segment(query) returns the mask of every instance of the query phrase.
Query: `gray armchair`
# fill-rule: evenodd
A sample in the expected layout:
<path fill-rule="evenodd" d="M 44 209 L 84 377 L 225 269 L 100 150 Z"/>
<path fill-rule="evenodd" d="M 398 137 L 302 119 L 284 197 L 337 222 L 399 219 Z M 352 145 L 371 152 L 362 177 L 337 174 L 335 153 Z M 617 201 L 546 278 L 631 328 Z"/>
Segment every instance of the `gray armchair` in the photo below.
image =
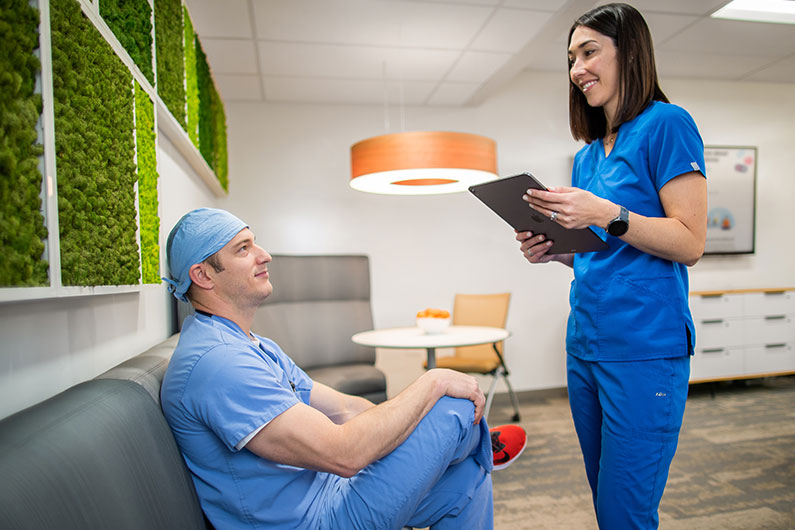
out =
<path fill-rule="evenodd" d="M 369 258 L 361 255 L 326 255 L 304 256 L 273 255 L 273 260 L 268 266 L 273 292 L 256 312 L 252 326 L 253 332 L 274 340 L 313 379 L 345 393 L 362 396 L 376 403 L 386 400 L 386 376 L 375 367 L 375 349 L 354 344 L 350 339 L 353 334 L 373 328 L 370 295 Z"/>

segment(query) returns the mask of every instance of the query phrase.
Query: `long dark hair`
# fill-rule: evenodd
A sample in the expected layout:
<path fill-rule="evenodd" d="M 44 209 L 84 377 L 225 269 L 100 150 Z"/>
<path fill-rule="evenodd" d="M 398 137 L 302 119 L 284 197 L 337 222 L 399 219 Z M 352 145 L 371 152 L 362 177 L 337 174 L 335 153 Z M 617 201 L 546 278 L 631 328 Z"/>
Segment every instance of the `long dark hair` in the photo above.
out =
<path fill-rule="evenodd" d="M 571 27 L 568 40 L 570 45 L 572 34 L 578 26 L 585 26 L 610 38 L 616 47 L 619 72 L 619 102 L 616 116 L 610 132 L 616 132 L 621 124 L 634 119 L 653 101 L 669 101 L 659 86 L 651 35 L 643 16 L 632 6 L 620 2 L 597 7 L 578 18 Z M 570 79 L 569 103 L 570 129 L 575 140 L 582 139 L 589 143 L 606 135 L 607 124 L 603 109 L 589 106 L 585 97 L 580 88 Z"/>

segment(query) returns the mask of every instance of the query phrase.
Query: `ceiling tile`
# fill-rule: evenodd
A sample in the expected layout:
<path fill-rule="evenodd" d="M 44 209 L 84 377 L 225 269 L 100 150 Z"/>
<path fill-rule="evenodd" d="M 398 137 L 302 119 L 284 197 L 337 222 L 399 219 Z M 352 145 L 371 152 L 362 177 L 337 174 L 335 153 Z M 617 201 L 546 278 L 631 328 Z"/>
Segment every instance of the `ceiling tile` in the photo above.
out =
<path fill-rule="evenodd" d="M 251 40 L 240 40 L 216 39 L 208 38 L 201 41 L 202 47 L 211 65 L 214 74 L 222 73 L 245 74 L 255 74 L 259 72 L 257 63 L 254 42 Z"/>
<path fill-rule="evenodd" d="M 499 4 L 501 0 L 445 0 L 446 3 L 457 4 L 472 5 L 476 5 L 495 6 Z M 399 1 L 422 2 L 437 2 L 440 0 L 391 0 L 394 1 Z"/>
<path fill-rule="evenodd" d="M 315 102 L 377 104 L 382 105 L 386 102 L 390 105 L 397 107 L 401 104 L 401 98 L 403 105 L 421 105 L 426 101 L 436 83 L 408 82 L 402 84 L 402 98 L 401 87 L 394 84 L 388 86 L 386 99 L 384 83 L 378 81 L 337 79 L 316 79 L 281 77 L 265 77 L 264 81 L 266 98 L 270 101 L 297 102 Z"/>
<path fill-rule="evenodd" d="M 784 59 L 779 60 L 770 65 L 742 78 L 746 80 L 770 82 L 791 83 L 795 83 L 795 54 Z"/>
<path fill-rule="evenodd" d="M 223 74 L 214 73 L 213 76 L 221 96 L 224 101 L 258 101 L 262 100 L 262 96 L 260 83 L 260 79 L 258 75 L 245 75 Z"/>
<path fill-rule="evenodd" d="M 684 29 L 698 21 L 698 17 L 692 16 L 649 13 L 644 16 L 652 35 L 654 46 L 659 46 Z"/>
<path fill-rule="evenodd" d="M 795 30 L 792 25 L 745 22 L 705 18 L 694 24 L 664 44 L 661 49 L 672 51 L 713 53 L 723 55 L 784 57 L 795 51 Z"/>
<path fill-rule="evenodd" d="M 526 68 L 531 70 L 550 71 L 558 71 L 565 76 L 567 71 L 567 58 L 565 45 L 554 43 L 553 44 L 541 45 L 534 47 L 532 56 L 528 59 Z"/>
<path fill-rule="evenodd" d="M 223 96 L 228 100 L 256 100 L 378 104 L 464 106 L 487 87 L 492 95 L 520 69 L 560 72 L 562 88 L 566 83 L 566 50 L 569 21 L 590 8 L 608 0 L 185 0 Z M 632 0 L 648 20 L 654 39 L 660 76 L 795 83 L 795 32 L 791 26 L 710 19 L 708 15 L 727 0 Z"/>
<path fill-rule="evenodd" d="M 436 89 L 428 101 L 428 105 L 441 106 L 460 106 L 466 103 L 472 96 L 479 87 L 481 83 L 457 83 L 445 82 Z"/>
<path fill-rule="evenodd" d="M 376 46 L 426 47 L 446 49 L 462 49 L 471 41 L 493 11 L 492 7 L 435 3 L 399 2 L 380 0 L 253 0 L 258 38 L 268 40 L 348 44 L 364 44 Z"/>
<path fill-rule="evenodd" d="M 547 12 L 508 9 L 500 8 L 472 43 L 469 49 L 483 51 L 515 52 L 523 48 L 551 18 L 552 14 Z"/>
<path fill-rule="evenodd" d="M 357 46 L 270 42 L 259 42 L 260 62 L 263 74 L 270 76 L 281 75 L 297 77 L 306 76 L 318 77 L 381 80 L 385 79 L 438 81 L 452 66 L 460 55 L 458 51 L 409 49 Z"/>
<path fill-rule="evenodd" d="M 480 83 L 484 82 L 496 72 L 507 60 L 511 58 L 511 54 L 503 53 L 480 52 L 474 51 L 472 52 L 465 52 L 452 70 L 445 78 L 446 81 L 463 82 L 473 82 Z"/>
<path fill-rule="evenodd" d="M 652 12 L 697 15 L 701 16 L 710 14 L 730 0 L 667 0 L 663 1 L 657 0 L 633 0 L 631 3 L 635 8 L 645 15 Z M 600 0 L 597 5 L 609 4 L 613 0 Z"/>
<path fill-rule="evenodd" d="M 247 0 L 186 0 L 187 8 L 196 33 L 202 38 L 218 37 L 225 38 L 252 38 L 251 23 L 249 19 L 248 4 Z"/>
<path fill-rule="evenodd" d="M 644 13 L 644 17 L 650 29 L 655 47 L 660 45 L 690 25 L 698 21 L 700 17 L 688 15 L 676 15 L 661 13 L 655 13 L 650 12 Z M 568 44 L 568 36 L 569 28 L 565 28 L 567 29 L 556 36 L 555 42 L 565 46 Z"/>
<path fill-rule="evenodd" d="M 562 8 L 566 4 L 567 0 L 505 0 L 500 7 L 518 8 L 554 12 Z"/>
<path fill-rule="evenodd" d="M 748 73 L 756 70 L 770 63 L 767 57 L 733 56 L 688 52 L 658 51 L 656 57 L 658 72 L 661 78 L 672 77 L 705 78 L 725 79 L 738 80 Z"/>

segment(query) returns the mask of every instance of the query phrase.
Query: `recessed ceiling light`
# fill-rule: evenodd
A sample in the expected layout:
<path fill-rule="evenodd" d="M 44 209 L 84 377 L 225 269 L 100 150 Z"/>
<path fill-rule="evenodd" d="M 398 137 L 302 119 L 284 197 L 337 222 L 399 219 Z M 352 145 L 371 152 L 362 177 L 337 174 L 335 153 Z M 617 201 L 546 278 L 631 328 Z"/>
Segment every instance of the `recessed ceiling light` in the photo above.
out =
<path fill-rule="evenodd" d="M 795 1 L 791 0 L 733 0 L 723 7 L 711 15 L 711 17 L 744 21 L 795 24 Z"/>

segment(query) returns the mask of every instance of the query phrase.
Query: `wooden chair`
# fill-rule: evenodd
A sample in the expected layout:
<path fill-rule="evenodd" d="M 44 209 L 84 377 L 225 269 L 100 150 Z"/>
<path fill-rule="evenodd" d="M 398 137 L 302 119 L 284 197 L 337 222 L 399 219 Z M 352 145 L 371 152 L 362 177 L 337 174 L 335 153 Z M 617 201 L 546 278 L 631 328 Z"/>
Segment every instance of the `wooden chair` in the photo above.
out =
<path fill-rule="evenodd" d="M 504 342 L 456 348 L 454 356 L 437 357 L 437 367 L 451 369 L 467 373 L 474 373 L 493 376 L 488 393 L 483 417 L 488 416 L 499 376 L 503 377 L 508 388 L 514 411 L 513 421 L 517 423 L 520 419 L 518 400 L 508 378 L 509 372 L 504 360 L 503 354 Z M 510 300 L 510 293 L 499 293 L 497 294 L 456 294 L 454 302 L 452 321 L 453 325 L 485 326 L 505 328 Z"/>

